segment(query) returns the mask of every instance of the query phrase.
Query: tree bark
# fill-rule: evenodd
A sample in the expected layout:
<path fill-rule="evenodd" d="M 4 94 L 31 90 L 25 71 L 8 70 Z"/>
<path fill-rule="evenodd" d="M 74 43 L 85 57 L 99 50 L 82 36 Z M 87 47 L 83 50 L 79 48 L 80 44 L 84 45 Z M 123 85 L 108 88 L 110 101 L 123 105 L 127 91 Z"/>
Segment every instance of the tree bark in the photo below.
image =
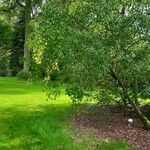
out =
<path fill-rule="evenodd" d="M 111 68 L 110 70 L 110 74 L 118 83 L 118 84 L 122 89 L 124 95 L 132 106 L 135 112 L 142 122 L 145 128 L 145 129 L 150 130 L 150 122 L 148 118 L 141 112 L 140 108 L 136 105 L 135 101 L 132 100 L 128 94 L 128 93 L 123 83 L 122 82 Z"/>
<path fill-rule="evenodd" d="M 23 70 L 25 71 L 29 71 L 30 67 L 30 51 L 27 45 L 27 43 L 30 31 L 30 25 L 29 24 L 31 20 L 31 9 L 32 11 L 31 4 L 31 0 L 26 0 L 25 3 L 25 38 L 24 53 L 24 65 Z"/>

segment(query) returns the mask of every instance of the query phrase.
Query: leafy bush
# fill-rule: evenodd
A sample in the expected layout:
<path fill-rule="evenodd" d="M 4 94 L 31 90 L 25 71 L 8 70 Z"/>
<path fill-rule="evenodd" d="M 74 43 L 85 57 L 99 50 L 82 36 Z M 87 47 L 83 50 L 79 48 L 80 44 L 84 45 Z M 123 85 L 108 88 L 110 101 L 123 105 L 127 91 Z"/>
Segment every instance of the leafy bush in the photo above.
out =
<path fill-rule="evenodd" d="M 5 61 L 0 60 L 0 76 L 6 76 L 7 74 L 6 65 Z"/>
<path fill-rule="evenodd" d="M 22 70 L 23 66 L 23 57 L 24 45 L 25 29 L 24 20 L 23 22 L 24 17 L 22 16 L 17 16 L 19 17 L 17 21 L 14 23 L 12 37 L 12 47 L 10 53 L 11 51 L 10 60 L 10 67 L 12 75 L 12 76 L 16 76 L 16 74 Z"/>
<path fill-rule="evenodd" d="M 150 119 L 150 104 L 147 104 L 143 106 L 142 109 L 145 116 L 149 119 Z"/>
<path fill-rule="evenodd" d="M 53 71 L 50 75 L 51 80 L 54 81 L 58 80 L 60 75 L 59 71 L 55 70 L 57 71 Z"/>
<path fill-rule="evenodd" d="M 0 59 L 0 76 L 4 77 L 9 76 L 11 75 L 10 70 L 8 68 L 8 62 L 6 58 L 2 58 L 4 59 Z"/>
<path fill-rule="evenodd" d="M 9 63 L 10 56 L 11 42 L 12 28 L 10 24 L 0 18 L 0 76 L 10 76 Z"/>
<path fill-rule="evenodd" d="M 21 80 L 26 80 L 24 81 L 31 80 L 32 79 L 32 75 L 31 72 L 22 70 L 23 71 L 18 72 L 17 76 L 16 77 Z"/>

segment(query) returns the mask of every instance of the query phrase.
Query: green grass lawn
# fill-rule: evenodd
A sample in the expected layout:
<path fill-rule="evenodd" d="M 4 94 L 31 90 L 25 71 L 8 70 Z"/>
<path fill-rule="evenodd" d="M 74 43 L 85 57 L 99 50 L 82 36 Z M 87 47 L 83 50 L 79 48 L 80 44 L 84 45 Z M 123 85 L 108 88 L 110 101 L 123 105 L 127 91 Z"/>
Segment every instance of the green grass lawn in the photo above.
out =
<path fill-rule="evenodd" d="M 0 150 L 86 150 L 90 150 L 94 139 L 87 139 L 84 143 L 80 144 L 74 140 L 72 132 L 70 126 L 67 122 L 67 118 L 77 110 L 76 106 L 71 105 L 71 100 L 67 96 L 63 94 L 55 100 L 47 100 L 46 92 L 42 92 L 45 90 L 41 84 L 28 83 L 23 81 L 19 81 L 15 78 L 4 78 L 0 77 Z M 108 145 L 104 143 L 105 147 L 101 145 L 98 147 L 103 147 L 103 149 L 108 150 L 113 150 L 112 148 L 113 146 L 118 147 L 122 147 L 117 150 L 126 150 L 127 148 L 126 144 L 122 144 L 118 143 Z"/>

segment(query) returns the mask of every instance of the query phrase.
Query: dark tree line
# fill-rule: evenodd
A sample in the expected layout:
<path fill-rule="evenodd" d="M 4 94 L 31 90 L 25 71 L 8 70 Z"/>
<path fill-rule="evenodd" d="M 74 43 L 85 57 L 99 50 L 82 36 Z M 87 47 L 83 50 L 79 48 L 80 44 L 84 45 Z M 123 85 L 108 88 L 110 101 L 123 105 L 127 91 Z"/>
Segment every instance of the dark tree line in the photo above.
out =
<path fill-rule="evenodd" d="M 31 20 L 35 19 L 40 14 L 41 10 L 42 9 L 40 9 L 43 3 L 43 1 L 41 0 L 3 0 L 2 2 L 1 0 L 0 11 L 1 18 L 10 24 L 11 27 L 12 25 L 12 36 L 10 52 L 12 52 L 10 54 L 9 69 L 12 75 L 16 75 L 19 71 L 23 70 L 26 72 L 30 71 L 31 67 L 31 53 L 27 45 L 29 35 L 31 31 L 31 25 L 30 27 Z"/>

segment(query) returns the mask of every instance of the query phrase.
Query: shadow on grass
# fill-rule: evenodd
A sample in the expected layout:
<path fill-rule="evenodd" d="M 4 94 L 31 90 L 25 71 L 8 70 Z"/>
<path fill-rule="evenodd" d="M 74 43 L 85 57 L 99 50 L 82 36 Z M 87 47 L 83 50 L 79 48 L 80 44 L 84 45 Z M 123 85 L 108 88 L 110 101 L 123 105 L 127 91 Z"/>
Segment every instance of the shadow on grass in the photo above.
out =
<path fill-rule="evenodd" d="M 77 106 L 73 106 L 57 104 L 53 104 L 55 105 L 44 106 L 40 106 L 31 110 L 28 110 L 24 108 L 18 106 L 18 107 L 7 108 L 2 110 L 0 110 L 1 117 L 0 118 L 0 150 L 69 150 L 73 149 L 78 150 L 79 146 L 73 144 L 73 142 L 69 132 L 67 123 L 65 123 L 65 121 L 66 117 L 70 116 L 73 112 L 77 110 Z"/>
<path fill-rule="evenodd" d="M 41 86 L 37 84 L 37 85 L 34 83 L 30 82 L 20 81 L 14 78 L 13 80 L 13 78 L 10 80 L 3 80 L 1 77 L 0 79 L 0 94 L 7 95 L 18 95 L 27 94 L 35 92 L 39 92 L 44 91 L 44 88 L 41 84 Z"/>

